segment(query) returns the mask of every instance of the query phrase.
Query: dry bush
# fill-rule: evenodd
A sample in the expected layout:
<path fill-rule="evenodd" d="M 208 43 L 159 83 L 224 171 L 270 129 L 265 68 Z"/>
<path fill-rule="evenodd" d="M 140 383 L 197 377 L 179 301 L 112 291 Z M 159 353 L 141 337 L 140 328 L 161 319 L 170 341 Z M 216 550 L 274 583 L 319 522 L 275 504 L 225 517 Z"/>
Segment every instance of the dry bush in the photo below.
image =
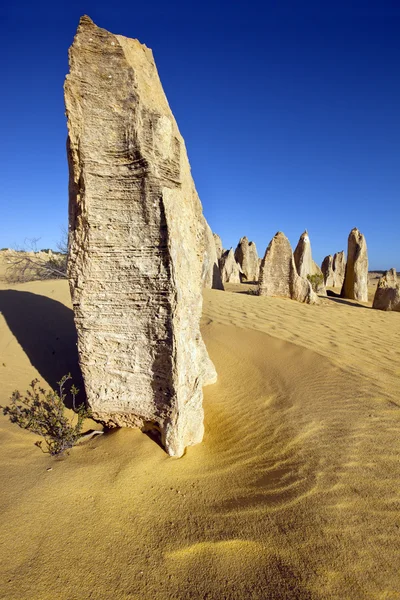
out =
<path fill-rule="evenodd" d="M 324 284 L 324 277 L 322 273 L 318 273 L 311 275 L 307 275 L 307 279 L 310 281 L 312 288 L 314 292 L 318 293 L 321 288 Z"/>
<path fill-rule="evenodd" d="M 42 440 L 35 443 L 39 448 L 53 456 L 60 456 L 69 451 L 82 437 L 82 429 L 85 418 L 91 418 L 91 412 L 83 405 L 76 407 L 75 399 L 79 391 L 73 384 L 70 389 L 73 409 L 77 416 L 76 424 L 66 416 L 64 402 L 67 395 L 64 390 L 64 386 L 71 377 L 69 373 L 58 382 L 59 392 L 52 390 L 46 390 L 38 385 L 40 381 L 36 379 L 31 382 L 30 387 L 23 396 L 19 391 L 15 391 L 12 395 L 9 406 L 3 407 L 3 414 L 9 416 L 11 422 L 16 424 L 20 427 L 43 437 L 47 450 L 42 449 Z"/>
<path fill-rule="evenodd" d="M 9 251 L 7 255 L 8 266 L 6 272 L 6 278 L 9 283 L 23 283 L 34 280 L 65 279 L 67 276 L 67 234 L 65 231 L 61 240 L 57 245 L 58 251 L 54 252 L 49 249 L 41 250 L 37 250 L 37 245 L 38 239 L 32 239 L 26 241 L 25 249 L 21 250 Z"/>

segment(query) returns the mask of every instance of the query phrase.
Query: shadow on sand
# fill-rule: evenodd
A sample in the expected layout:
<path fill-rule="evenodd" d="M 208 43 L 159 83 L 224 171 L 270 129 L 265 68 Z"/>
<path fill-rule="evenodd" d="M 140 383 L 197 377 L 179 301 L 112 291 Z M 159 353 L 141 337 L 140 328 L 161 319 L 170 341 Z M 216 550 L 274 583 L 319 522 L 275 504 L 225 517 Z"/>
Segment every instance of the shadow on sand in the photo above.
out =
<path fill-rule="evenodd" d="M 319 299 L 327 299 L 336 303 L 346 305 L 356 308 L 372 309 L 372 307 L 357 303 L 357 301 L 353 301 L 344 299 L 338 294 L 328 289 L 327 295 L 319 295 Z M 255 287 L 250 287 L 244 290 L 235 290 L 234 293 L 241 294 L 258 296 L 258 282 L 246 282 L 245 286 L 253 286 Z"/>
<path fill-rule="evenodd" d="M 243 291 L 236 291 L 233 293 L 249 295 L 254 296 L 258 296 L 258 291 L 256 290 L 247 290 Z"/>
<path fill-rule="evenodd" d="M 47 297 L 28 292 L 12 290 L 0 290 L 0 310 L 4 316 L 8 326 L 32 364 L 46 382 L 53 388 L 58 389 L 57 383 L 64 375 L 71 373 L 72 381 L 80 390 L 77 400 L 81 403 L 85 400 L 84 385 L 78 361 L 77 336 L 73 316 L 73 311 L 61 303 Z M 66 405 L 70 407 L 67 398 Z"/>
<path fill-rule="evenodd" d="M 324 298 L 340 304 L 346 305 L 357 308 L 371 309 L 371 307 L 360 304 L 355 300 L 348 300 L 344 299 L 338 294 L 337 294 L 331 290 L 327 290 L 327 296 L 321 296 L 319 297 Z"/>

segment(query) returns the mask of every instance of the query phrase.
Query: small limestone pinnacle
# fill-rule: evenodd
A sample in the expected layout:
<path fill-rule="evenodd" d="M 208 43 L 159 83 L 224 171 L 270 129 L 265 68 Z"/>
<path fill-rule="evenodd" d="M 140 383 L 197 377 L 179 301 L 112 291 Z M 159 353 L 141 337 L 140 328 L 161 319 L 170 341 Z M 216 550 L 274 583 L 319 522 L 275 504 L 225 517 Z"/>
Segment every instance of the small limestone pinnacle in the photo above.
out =
<path fill-rule="evenodd" d="M 79 22 L 79 25 L 89 24 L 90 25 L 94 25 L 94 23 L 91 18 L 87 15 L 82 15 Z"/>

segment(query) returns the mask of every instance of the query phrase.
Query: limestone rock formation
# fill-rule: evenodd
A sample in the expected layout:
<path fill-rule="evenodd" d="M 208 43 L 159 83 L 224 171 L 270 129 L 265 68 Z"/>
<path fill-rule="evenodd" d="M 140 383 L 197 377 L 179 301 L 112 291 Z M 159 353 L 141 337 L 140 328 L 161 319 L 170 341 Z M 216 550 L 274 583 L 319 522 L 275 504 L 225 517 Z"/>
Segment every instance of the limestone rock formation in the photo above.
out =
<path fill-rule="evenodd" d="M 297 271 L 300 276 L 305 278 L 309 275 L 313 274 L 314 272 L 312 256 L 310 240 L 308 234 L 307 230 L 305 230 L 300 237 L 297 245 L 295 250 L 293 254 L 296 267 Z"/>
<path fill-rule="evenodd" d="M 340 253 L 335 253 L 333 258 L 331 254 L 324 258 L 324 260 L 321 266 L 321 270 L 324 276 L 325 286 L 328 287 L 337 287 L 341 288 L 343 284 L 346 264 L 345 256 L 344 251 L 338 252 Z"/>
<path fill-rule="evenodd" d="M 216 253 L 219 261 L 222 256 L 223 252 L 223 248 L 222 241 L 219 235 L 215 233 L 213 233 L 214 241 L 215 241 Z"/>
<path fill-rule="evenodd" d="M 348 245 L 347 261 L 344 280 L 341 292 L 341 296 L 344 298 L 352 299 L 364 302 L 368 302 L 368 262 L 367 247 L 365 238 L 356 227 L 349 233 Z"/>
<path fill-rule="evenodd" d="M 201 204 L 194 185 L 184 143 L 163 91 L 151 51 L 136 40 L 112 34 L 98 27 L 86 16 L 81 18 L 69 55 L 70 70 L 65 83 L 65 98 L 68 121 L 68 153 L 70 172 L 69 199 L 69 279 L 78 337 L 78 347 L 88 402 L 96 418 L 110 426 L 136 426 L 143 429 L 156 428 L 161 432 L 161 441 L 170 455 L 181 456 L 186 446 L 201 442 L 203 434 L 202 386 L 216 380 L 215 370 L 208 356 L 199 328 L 202 304 L 201 274 L 204 251 L 204 232 Z"/>
<path fill-rule="evenodd" d="M 323 274 L 324 278 L 325 286 L 329 287 L 333 287 L 334 286 L 334 282 L 333 259 L 333 255 L 329 255 L 324 258 L 324 259 L 321 266 L 321 270 Z"/>
<path fill-rule="evenodd" d="M 219 267 L 219 262 L 216 249 L 215 239 L 210 227 L 203 215 L 202 219 L 204 227 L 204 251 L 202 269 L 202 283 L 204 288 L 224 290 L 221 278 Z"/>
<path fill-rule="evenodd" d="M 379 280 L 373 302 L 373 308 L 379 310 L 400 312 L 400 284 L 397 277 L 396 271 L 393 267 L 383 275 Z"/>
<path fill-rule="evenodd" d="M 305 230 L 299 239 L 298 243 L 294 252 L 294 257 L 296 268 L 298 273 L 301 277 L 305 278 L 309 275 L 318 275 L 322 274 L 322 272 L 318 265 L 313 261 L 312 256 L 311 245 L 309 236 L 307 230 Z"/>
<path fill-rule="evenodd" d="M 282 232 L 278 232 L 271 241 L 267 249 L 261 265 L 259 287 L 259 295 L 278 296 L 290 298 L 302 302 L 313 304 L 318 303 L 319 299 L 308 280 L 298 275 L 290 243 L 286 236 Z"/>
<path fill-rule="evenodd" d="M 300 277 L 306 278 L 311 278 L 312 284 L 315 291 L 319 294 L 326 295 L 326 291 L 324 277 L 322 271 L 314 261 L 313 262 L 310 239 L 306 229 L 300 237 L 294 253 L 294 259 L 297 271 Z"/>
<path fill-rule="evenodd" d="M 225 251 L 221 258 L 219 262 L 221 277 L 223 283 L 241 283 L 241 270 L 240 265 L 236 262 L 233 249 L 232 248 L 228 251 Z"/>
<path fill-rule="evenodd" d="M 235 260 L 240 265 L 243 275 L 243 279 L 250 282 L 258 281 L 259 277 L 259 259 L 255 243 L 253 242 L 249 242 L 247 237 L 243 236 L 240 240 L 235 252 Z"/>
<path fill-rule="evenodd" d="M 333 266 L 334 280 L 333 287 L 337 287 L 341 288 L 343 284 L 345 275 L 346 265 L 346 259 L 344 251 L 340 251 L 342 252 L 335 253 L 333 257 Z"/>

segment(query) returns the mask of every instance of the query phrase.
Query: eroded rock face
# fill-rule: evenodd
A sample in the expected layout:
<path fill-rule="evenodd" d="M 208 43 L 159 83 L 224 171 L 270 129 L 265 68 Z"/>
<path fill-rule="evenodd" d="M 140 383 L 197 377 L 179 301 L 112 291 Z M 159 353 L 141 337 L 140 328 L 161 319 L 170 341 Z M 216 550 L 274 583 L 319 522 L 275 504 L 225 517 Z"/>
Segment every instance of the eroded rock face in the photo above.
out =
<path fill-rule="evenodd" d="M 137 41 L 112 34 L 98 27 L 87 17 L 83 17 L 69 53 L 70 71 L 65 83 L 65 98 L 68 121 L 68 154 L 70 170 L 69 237 L 69 278 L 77 332 L 80 360 L 89 404 L 96 418 L 110 426 L 135 426 L 145 429 L 155 427 L 160 430 L 162 442 L 170 455 L 181 456 L 186 446 L 200 442 L 203 436 L 202 385 L 216 380 L 215 370 L 209 358 L 199 330 L 202 303 L 201 274 L 204 251 L 204 231 L 201 205 L 190 172 L 185 146 L 163 91 L 151 51 Z"/>
<path fill-rule="evenodd" d="M 213 235 L 215 243 L 216 252 L 218 260 L 222 257 L 223 252 L 223 248 L 222 241 L 219 235 L 215 233 L 213 233 Z"/>
<path fill-rule="evenodd" d="M 259 280 L 259 259 L 255 243 L 253 242 L 249 242 L 247 237 L 243 236 L 240 240 L 235 252 L 235 259 L 241 268 L 244 280 L 251 282 Z"/>
<path fill-rule="evenodd" d="M 364 302 L 368 302 L 368 262 L 367 247 L 365 238 L 356 227 L 349 233 L 348 246 L 347 261 L 344 280 L 341 292 L 342 297 L 356 300 Z"/>
<path fill-rule="evenodd" d="M 393 267 L 383 275 L 379 280 L 373 302 L 373 308 L 379 310 L 400 312 L 400 285 L 397 276 L 396 271 Z"/>
<path fill-rule="evenodd" d="M 251 271 L 250 271 L 253 277 L 253 281 L 258 282 L 259 278 L 259 274 L 260 262 L 255 242 L 251 241 L 250 240 L 248 249 L 249 251 L 249 261 L 252 267 Z"/>
<path fill-rule="evenodd" d="M 300 236 L 297 246 L 293 254 L 296 267 L 297 271 L 300 276 L 305 278 L 309 275 L 312 275 L 314 272 L 314 264 L 312 258 L 311 245 L 309 237 L 307 230 Z"/>
<path fill-rule="evenodd" d="M 321 270 L 323 274 L 324 278 L 325 285 L 328 287 L 333 287 L 334 285 L 333 259 L 333 255 L 329 255 L 324 258 L 324 259 L 321 266 Z"/>
<path fill-rule="evenodd" d="M 344 251 L 334 254 L 334 256 L 330 255 L 324 258 L 324 260 L 321 266 L 321 270 L 323 274 L 326 287 L 337 287 L 341 288 L 343 284 L 346 264 L 345 256 Z"/>
<path fill-rule="evenodd" d="M 282 232 L 278 232 L 271 241 L 267 249 L 261 264 L 259 287 L 259 295 L 287 297 L 304 303 L 314 304 L 319 302 L 318 297 L 312 289 L 310 282 L 298 275 L 290 243 L 286 236 Z"/>
<path fill-rule="evenodd" d="M 313 288 L 319 294 L 326 295 L 326 291 L 324 277 L 322 271 L 312 258 L 312 253 L 310 239 L 306 229 L 300 237 L 294 253 L 294 259 L 297 271 L 300 277 L 307 278 L 311 277 Z"/>
<path fill-rule="evenodd" d="M 346 266 L 346 259 L 344 251 L 340 251 L 342 252 L 335 253 L 333 257 L 333 266 L 334 280 L 333 287 L 342 287 L 344 281 Z"/>
<path fill-rule="evenodd" d="M 221 278 L 219 267 L 219 261 L 217 255 L 216 246 L 214 236 L 206 220 L 203 215 L 204 233 L 204 250 L 202 270 L 202 282 L 204 288 L 224 290 Z"/>
<path fill-rule="evenodd" d="M 236 262 L 233 249 L 232 248 L 228 251 L 225 251 L 221 258 L 219 262 L 221 277 L 223 283 L 241 283 L 241 270 L 240 265 Z"/>

